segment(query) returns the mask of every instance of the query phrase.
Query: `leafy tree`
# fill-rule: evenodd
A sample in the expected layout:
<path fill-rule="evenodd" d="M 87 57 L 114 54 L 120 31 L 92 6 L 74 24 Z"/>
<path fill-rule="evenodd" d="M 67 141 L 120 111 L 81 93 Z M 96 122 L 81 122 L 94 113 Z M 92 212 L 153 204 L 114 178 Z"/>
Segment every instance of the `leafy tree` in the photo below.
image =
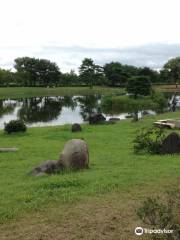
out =
<path fill-rule="evenodd" d="M 13 83 L 14 78 L 13 80 L 13 74 L 10 70 L 0 69 L 0 85 L 3 86 L 7 86 L 12 83 Z"/>
<path fill-rule="evenodd" d="M 176 58 L 170 59 L 164 66 L 164 71 L 165 69 L 168 73 L 168 77 L 172 80 L 170 81 L 174 82 L 176 85 L 177 88 L 177 85 L 180 80 L 180 57 L 178 57 Z"/>
<path fill-rule="evenodd" d="M 138 68 L 135 67 L 130 65 L 122 65 L 121 63 L 117 62 L 112 62 L 104 65 L 104 70 L 106 78 L 107 76 L 108 81 L 108 85 L 112 86 L 121 85 L 125 85 L 127 82 L 128 78 L 132 77 L 133 76 L 137 76 L 138 74 Z"/>
<path fill-rule="evenodd" d="M 95 84 L 98 85 L 105 85 L 107 83 L 107 79 L 104 72 L 104 68 L 98 65 L 94 65 L 95 74 L 94 79 L 95 77 Z"/>
<path fill-rule="evenodd" d="M 81 80 L 85 83 L 89 85 L 91 89 L 93 87 L 96 75 L 95 70 L 95 65 L 92 59 L 90 58 L 85 58 L 82 62 L 82 63 L 79 69 L 80 79 Z"/>
<path fill-rule="evenodd" d="M 106 76 L 108 80 L 108 85 L 113 86 L 121 84 L 124 82 L 125 82 L 122 76 L 122 64 L 118 62 L 110 62 L 112 63 L 105 64 L 104 67 L 104 71 Z"/>
<path fill-rule="evenodd" d="M 128 93 L 132 94 L 136 99 L 138 95 L 140 95 L 145 96 L 150 95 L 151 91 L 151 83 L 149 77 L 143 76 L 138 76 L 136 77 L 131 77 L 128 81 L 126 88 Z"/>
<path fill-rule="evenodd" d="M 172 81 L 169 77 L 169 71 L 166 69 L 162 69 L 160 72 L 160 82 L 163 83 L 171 83 Z"/>
<path fill-rule="evenodd" d="M 60 83 L 61 85 L 66 86 L 76 85 L 80 84 L 78 75 L 76 74 L 74 70 L 72 70 L 68 73 L 64 73 L 61 75 L 61 79 Z"/>
<path fill-rule="evenodd" d="M 39 59 L 27 57 L 21 57 L 23 58 L 19 58 L 15 59 L 15 64 L 14 66 L 20 79 L 25 79 L 24 81 L 26 85 L 32 85 L 34 86 L 38 84 L 39 85 L 46 85 L 44 86 L 53 85 L 57 85 L 58 82 L 60 77 L 60 72 L 59 68 L 56 63 L 50 61 L 45 59 Z"/>
<path fill-rule="evenodd" d="M 152 83 L 156 83 L 160 81 L 160 76 L 159 72 L 156 71 L 151 69 L 148 67 L 143 67 L 145 68 L 140 68 L 139 71 L 139 76 L 145 76 L 149 77 Z"/>

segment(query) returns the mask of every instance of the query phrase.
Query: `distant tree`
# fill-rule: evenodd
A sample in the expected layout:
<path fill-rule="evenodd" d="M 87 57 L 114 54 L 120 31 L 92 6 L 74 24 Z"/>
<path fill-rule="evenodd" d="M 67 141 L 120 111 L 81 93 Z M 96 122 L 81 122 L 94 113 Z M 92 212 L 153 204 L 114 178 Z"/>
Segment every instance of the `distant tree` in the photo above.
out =
<path fill-rule="evenodd" d="M 0 85 L 3 86 L 7 86 L 11 84 L 12 82 L 13 84 L 14 77 L 13 79 L 13 74 L 10 70 L 0 69 Z"/>
<path fill-rule="evenodd" d="M 107 79 L 104 72 L 104 68 L 98 65 L 96 65 L 94 66 L 95 74 L 95 84 L 98 85 L 103 85 L 107 84 Z"/>
<path fill-rule="evenodd" d="M 169 77 L 169 71 L 166 69 L 161 69 L 160 72 L 160 82 L 163 83 L 171 83 L 172 81 Z"/>
<path fill-rule="evenodd" d="M 122 65 L 118 62 L 110 62 L 112 63 L 108 63 L 104 65 L 104 71 L 106 76 L 108 80 L 108 85 L 113 86 L 120 84 L 121 84 L 125 81 L 123 81 L 122 72 Z"/>
<path fill-rule="evenodd" d="M 135 67 L 130 65 L 122 65 L 121 63 L 117 62 L 112 62 L 104 65 L 104 70 L 106 78 L 107 76 L 108 81 L 108 85 L 112 86 L 125 85 L 127 82 L 128 78 L 132 77 L 133 76 L 137 76 L 138 74 L 138 68 Z"/>
<path fill-rule="evenodd" d="M 14 66 L 20 79 L 24 78 L 24 81 L 26 85 L 33 85 L 31 86 L 40 85 L 46 85 L 44 86 L 53 85 L 57 85 L 58 82 L 61 74 L 59 68 L 56 63 L 50 61 L 45 59 L 39 59 L 27 57 L 21 57 L 23 58 L 19 58 L 15 59 L 15 64 Z"/>
<path fill-rule="evenodd" d="M 168 73 L 168 77 L 172 80 L 171 81 L 176 84 L 176 88 L 178 84 L 178 83 L 180 80 L 180 57 L 178 57 L 176 58 L 170 59 L 164 66 L 164 71 L 165 69 Z"/>
<path fill-rule="evenodd" d="M 68 73 L 62 73 L 61 78 L 60 84 L 64 86 L 67 86 L 76 85 L 80 84 L 78 75 L 76 74 L 74 70 L 72 70 Z"/>
<path fill-rule="evenodd" d="M 160 80 L 160 73 L 157 71 L 153 70 L 148 67 L 143 67 L 145 68 L 139 68 L 139 72 L 138 75 L 141 76 L 145 76 L 149 77 L 151 82 L 154 83 L 158 83 Z"/>
<path fill-rule="evenodd" d="M 95 65 L 92 59 L 88 58 L 85 58 L 82 62 L 81 67 L 80 65 L 79 72 L 80 80 L 88 84 L 92 89 L 93 85 L 95 77 Z"/>
<path fill-rule="evenodd" d="M 128 93 L 132 94 L 136 99 L 138 95 L 140 95 L 145 96 L 150 95 L 151 91 L 151 85 L 150 78 L 146 76 L 138 76 L 136 77 L 131 77 L 128 81 L 126 88 Z"/>
<path fill-rule="evenodd" d="M 100 81 L 105 81 L 104 71 L 102 67 L 98 65 L 95 65 L 94 61 L 90 58 L 85 58 L 82 62 L 82 63 L 79 69 L 79 73 L 80 81 L 85 83 L 89 85 L 90 87 L 91 88 Z"/>

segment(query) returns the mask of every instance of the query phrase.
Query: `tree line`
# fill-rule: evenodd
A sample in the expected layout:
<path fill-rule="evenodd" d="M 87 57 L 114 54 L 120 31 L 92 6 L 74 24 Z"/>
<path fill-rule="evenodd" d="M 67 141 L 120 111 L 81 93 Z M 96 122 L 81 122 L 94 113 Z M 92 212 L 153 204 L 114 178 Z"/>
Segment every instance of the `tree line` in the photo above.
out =
<path fill-rule="evenodd" d="M 129 79 L 138 77 L 146 79 L 152 83 L 157 84 L 168 84 L 172 83 L 177 85 L 180 79 L 180 57 L 175 58 L 168 61 L 159 72 L 148 67 L 138 67 L 130 65 L 123 64 L 119 62 L 113 62 L 107 63 L 103 66 L 98 65 L 90 58 L 84 58 L 80 66 L 78 74 L 72 70 L 67 73 L 62 73 L 59 67 L 56 63 L 46 59 L 33 58 L 29 57 L 22 57 L 14 59 L 14 67 L 15 71 L 7 70 L 0 68 L 0 86 L 47 86 L 51 87 L 64 86 L 88 86 L 92 87 L 95 85 L 103 86 L 120 87 L 125 87 L 128 83 Z"/>

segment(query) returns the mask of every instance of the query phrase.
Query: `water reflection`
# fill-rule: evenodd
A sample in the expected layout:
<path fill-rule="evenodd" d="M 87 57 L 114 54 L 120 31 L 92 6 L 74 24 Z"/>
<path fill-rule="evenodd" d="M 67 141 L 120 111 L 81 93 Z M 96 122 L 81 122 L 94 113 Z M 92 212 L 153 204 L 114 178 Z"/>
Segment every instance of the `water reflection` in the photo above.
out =
<path fill-rule="evenodd" d="M 72 96 L 74 97 L 67 96 L 61 97 L 63 96 L 51 97 L 41 97 L 27 98 L 15 100 L 11 99 L 12 100 L 0 100 L 0 128 L 4 128 L 4 122 L 8 122 L 14 119 L 20 119 L 24 121 L 28 126 L 37 126 L 56 125 L 60 125 L 68 123 L 74 123 L 76 122 L 81 123 L 85 121 L 90 113 L 99 111 L 99 107 L 101 96 L 99 95 L 91 95 L 87 96 Z"/>
<path fill-rule="evenodd" d="M 77 101 L 79 102 L 80 109 L 80 113 L 84 121 L 86 121 L 87 120 L 89 115 L 95 112 L 100 112 L 100 105 L 101 99 L 101 95 L 90 95 L 86 96 L 83 96 L 77 97 Z"/>
<path fill-rule="evenodd" d="M 4 128 L 4 122 L 8 122 L 14 119 L 20 119 L 25 121 L 28 126 L 37 126 L 58 125 L 76 123 L 74 122 L 81 123 L 86 121 L 89 115 L 94 112 L 101 112 L 100 104 L 102 96 L 100 95 L 89 95 L 85 96 L 69 96 L 43 97 L 27 98 L 15 100 L 11 99 L 5 100 L 0 100 L 0 128 Z M 128 108 L 125 113 L 118 113 L 111 111 L 106 111 L 102 112 L 108 120 L 111 117 L 118 117 L 121 119 L 125 119 L 128 115 Z M 143 115 L 143 112 L 139 114 Z M 180 103 L 180 97 L 179 100 Z"/>
<path fill-rule="evenodd" d="M 27 123 L 46 122 L 51 121 L 55 119 L 57 119 L 61 112 L 62 108 L 62 100 L 57 97 L 53 98 L 45 97 L 43 98 L 38 98 L 24 99 L 22 102 L 22 107 L 19 109 L 18 114 L 18 118 L 26 122 Z"/>

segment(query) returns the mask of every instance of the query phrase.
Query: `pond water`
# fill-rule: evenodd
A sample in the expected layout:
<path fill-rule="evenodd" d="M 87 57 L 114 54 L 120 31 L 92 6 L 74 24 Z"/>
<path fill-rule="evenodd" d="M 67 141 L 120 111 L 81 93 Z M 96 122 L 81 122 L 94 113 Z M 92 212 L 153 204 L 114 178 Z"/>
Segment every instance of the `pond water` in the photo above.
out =
<path fill-rule="evenodd" d="M 87 121 L 88 115 L 94 112 L 101 112 L 100 104 L 102 97 L 101 95 L 90 95 L 86 96 L 68 96 L 44 97 L 40 97 L 17 99 L 10 99 L 0 100 L 0 128 L 4 128 L 4 123 L 16 119 L 20 119 L 24 121 L 29 127 L 40 126 L 47 126 L 68 124 L 77 123 L 82 123 Z M 125 119 L 127 117 L 131 115 L 127 113 L 122 113 L 118 115 L 108 114 L 102 112 L 104 116 L 108 119 L 112 117 L 117 117 L 121 119 Z M 148 111 L 149 114 L 155 114 L 154 112 Z M 143 113 L 139 113 L 140 118 Z"/>
<path fill-rule="evenodd" d="M 67 96 L 61 97 L 63 96 L 51 97 L 39 97 L 18 99 L 14 100 L 15 99 L 10 99 L 0 100 L 0 128 L 4 128 L 4 124 L 11 120 L 20 119 L 24 121 L 27 125 L 31 127 L 38 126 L 47 126 L 68 124 L 77 123 L 82 123 L 86 121 L 89 114 L 93 112 L 97 112 L 100 111 L 100 104 L 102 96 L 100 95 L 90 95 L 86 96 L 75 96 L 71 97 Z M 128 113 L 123 113 L 119 115 L 112 115 L 104 114 L 105 117 L 107 117 L 107 121 L 110 117 L 118 117 L 121 119 L 125 119 Z"/>

